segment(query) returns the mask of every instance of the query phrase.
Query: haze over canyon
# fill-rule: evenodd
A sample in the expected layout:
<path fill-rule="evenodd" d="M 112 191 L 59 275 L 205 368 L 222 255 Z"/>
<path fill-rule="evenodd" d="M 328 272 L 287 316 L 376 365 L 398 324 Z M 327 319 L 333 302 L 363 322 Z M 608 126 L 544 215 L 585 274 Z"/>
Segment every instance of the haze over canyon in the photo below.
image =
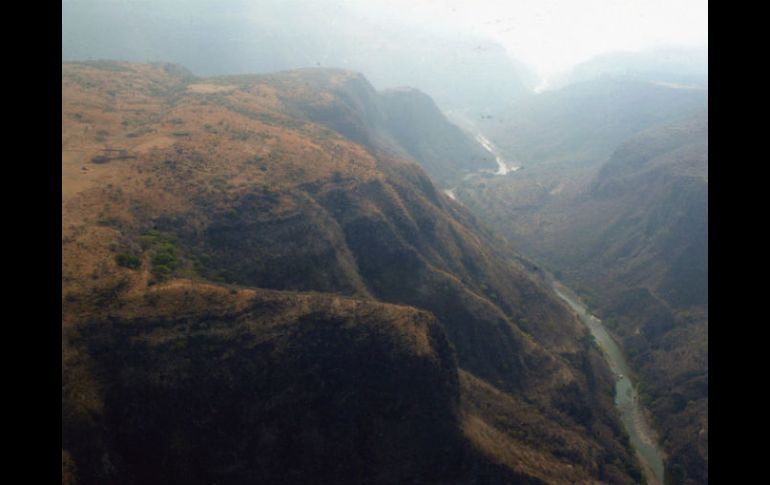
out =
<path fill-rule="evenodd" d="M 417 1 L 392 6 L 341 1 L 113 2 L 70 0 L 62 2 L 62 484 L 234 483 L 295 484 L 444 484 L 589 483 L 708 484 L 708 54 L 702 2 L 663 7 L 622 2 L 591 15 L 572 6 Z M 591 28 L 596 32 L 560 55 L 549 42 L 567 44 Z M 536 50 L 535 40 L 536 27 L 553 38 Z"/>

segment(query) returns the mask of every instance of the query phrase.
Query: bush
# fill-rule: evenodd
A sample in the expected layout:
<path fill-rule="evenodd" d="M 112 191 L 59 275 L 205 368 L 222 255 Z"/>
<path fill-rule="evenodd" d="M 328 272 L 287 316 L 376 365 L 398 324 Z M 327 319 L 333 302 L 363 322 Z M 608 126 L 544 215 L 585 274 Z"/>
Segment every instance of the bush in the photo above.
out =
<path fill-rule="evenodd" d="M 176 264 L 176 259 L 174 255 L 170 253 L 165 252 L 161 252 L 154 255 L 152 259 L 153 266 L 168 266 L 170 267 Z"/>
<path fill-rule="evenodd" d="M 171 234 L 162 233 L 156 229 L 150 229 L 138 237 L 138 241 L 143 250 L 150 250 L 151 257 L 150 259 L 153 274 L 157 277 L 161 277 L 171 274 L 181 266 L 181 262 L 179 258 L 179 251 L 175 236 Z"/>
<path fill-rule="evenodd" d="M 116 262 L 119 266 L 126 267 L 132 269 L 138 269 L 141 265 L 141 261 L 138 257 L 124 253 L 120 253 L 115 256 Z"/>
<path fill-rule="evenodd" d="M 169 267 L 165 265 L 157 265 L 153 267 L 153 271 L 155 275 L 159 276 L 171 274 L 173 270 Z"/>

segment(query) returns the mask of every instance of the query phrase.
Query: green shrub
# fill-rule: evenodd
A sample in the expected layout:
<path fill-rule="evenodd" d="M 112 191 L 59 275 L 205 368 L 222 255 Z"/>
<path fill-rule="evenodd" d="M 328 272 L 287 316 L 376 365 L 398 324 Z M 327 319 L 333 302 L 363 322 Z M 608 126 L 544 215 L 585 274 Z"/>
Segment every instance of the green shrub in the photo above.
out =
<path fill-rule="evenodd" d="M 115 258 L 118 265 L 124 267 L 135 269 L 139 268 L 141 265 L 141 261 L 138 257 L 131 255 L 123 253 L 118 253 Z"/>
<path fill-rule="evenodd" d="M 177 261 L 174 255 L 170 253 L 165 252 L 161 252 L 155 254 L 152 258 L 152 264 L 155 266 L 171 266 L 175 265 Z"/>
<path fill-rule="evenodd" d="M 173 270 L 169 267 L 165 265 L 157 265 L 153 267 L 153 273 L 158 276 L 171 274 Z"/>
<path fill-rule="evenodd" d="M 163 233 L 155 229 L 150 229 L 137 238 L 143 250 L 150 250 L 151 257 L 150 259 L 153 274 L 157 277 L 165 276 L 171 274 L 182 265 L 180 258 L 175 235 Z"/>

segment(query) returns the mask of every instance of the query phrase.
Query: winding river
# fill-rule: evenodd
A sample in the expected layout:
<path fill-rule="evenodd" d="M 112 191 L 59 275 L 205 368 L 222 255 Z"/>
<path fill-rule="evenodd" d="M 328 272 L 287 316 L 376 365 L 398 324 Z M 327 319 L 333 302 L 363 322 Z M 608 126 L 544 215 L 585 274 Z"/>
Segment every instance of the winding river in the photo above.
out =
<path fill-rule="evenodd" d="M 479 131 L 475 137 L 476 141 L 487 151 L 494 156 L 498 166 L 498 171 L 494 173 L 497 175 L 505 175 L 510 172 L 513 172 L 521 168 L 518 166 L 511 166 L 500 156 L 499 152 L 489 139 L 485 138 Z"/>
<path fill-rule="evenodd" d="M 663 485 L 664 479 L 663 453 L 657 443 L 655 433 L 649 425 L 649 421 L 639 400 L 637 391 L 630 377 L 631 371 L 621 350 L 603 326 L 600 320 L 589 312 L 584 304 L 576 294 L 557 281 L 549 278 L 553 289 L 558 296 L 570 306 L 587 326 L 604 354 L 609 365 L 614 374 L 618 376 L 615 388 L 615 403 L 621 414 L 621 420 L 630 437 L 630 441 L 642 466 L 645 477 L 649 485 Z"/>
<path fill-rule="evenodd" d="M 635 451 L 648 485 L 664 485 L 664 455 L 658 444 L 656 434 L 650 424 L 631 377 L 631 371 L 621 349 L 605 329 L 600 320 L 589 312 L 580 298 L 571 290 L 556 280 L 545 271 L 544 275 L 557 295 L 573 309 L 592 334 L 616 377 L 615 394 L 614 402 L 620 412 L 621 420 L 629 436 L 631 445 Z M 495 157 L 498 167 L 494 175 L 505 175 L 521 168 L 502 159 L 499 151 L 490 140 L 486 138 L 470 120 L 458 113 L 447 113 L 453 120 L 473 133 L 476 140 L 485 150 Z M 456 200 L 455 187 L 444 191 L 448 196 Z"/>
<path fill-rule="evenodd" d="M 498 169 L 493 175 L 504 175 L 519 170 L 521 166 L 513 164 L 503 159 L 499 151 L 490 140 L 485 137 L 472 122 L 468 121 L 468 119 L 456 113 L 447 112 L 446 114 L 452 117 L 453 120 L 474 134 L 474 139 L 489 153 L 496 158 L 495 160 L 498 165 Z M 458 200 L 455 191 L 457 188 L 456 186 L 452 188 L 443 190 L 444 193 L 454 200 Z M 474 173 L 490 172 L 485 169 Z M 474 174 L 473 173 L 465 176 L 465 178 Z"/>
<path fill-rule="evenodd" d="M 476 125 L 468 116 L 456 111 L 445 111 L 444 113 L 452 122 L 461 127 L 471 134 L 474 138 L 488 153 L 494 157 L 499 169 L 493 174 L 498 175 L 504 175 L 519 170 L 521 166 L 509 161 L 504 160 L 499 150 L 489 139 L 484 136 Z"/>

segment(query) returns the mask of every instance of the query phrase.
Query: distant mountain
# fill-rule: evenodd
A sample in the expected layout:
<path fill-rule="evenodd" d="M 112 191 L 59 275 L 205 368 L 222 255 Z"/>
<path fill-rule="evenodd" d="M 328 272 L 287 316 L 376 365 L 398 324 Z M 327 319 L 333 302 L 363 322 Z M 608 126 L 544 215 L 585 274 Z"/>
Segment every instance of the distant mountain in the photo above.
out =
<path fill-rule="evenodd" d="M 552 82 L 549 89 L 557 89 L 571 84 L 604 78 L 621 78 L 663 83 L 693 89 L 708 87 L 708 46 L 699 47 L 667 46 L 635 52 L 614 52 L 601 55 L 575 66 L 559 79 Z"/>
<path fill-rule="evenodd" d="M 62 64 L 62 464 L 65 483 L 396 483 L 413 480 L 424 483 L 637 483 L 642 477 L 612 403 L 612 375 L 583 326 L 533 272 L 533 265 L 490 232 L 465 209 L 442 194 L 416 162 L 398 153 L 441 156 L 440 147 L 413 146 L 388 123 L 397 116 L 441 141 L 448 126 L 424 127 L 422 119 L 440 121 L 423 95 L 412 91 L 379 95 L 361 75 L 343 70 L 310 69 L 266 75 L 196 78 L 177 66 L 100 62 Z M 413 97 L 418 110 L 402 113 Z"/>
<path fill-rule="evenodd" d="M 525 167 L 548 165 L 572 168 L 603 163 L 620 143 L 645 129 L 704 109 L 708 99 L 707 89 L 686 89 L 641 79 L 621 78 L 600 78 L 572 84 L 561 89 L 526 98 L 507 106 L 502 106 L 490 116 L 479 120 L 477 124 L 487 137 L 493 140 L 506 157 Z"/>

